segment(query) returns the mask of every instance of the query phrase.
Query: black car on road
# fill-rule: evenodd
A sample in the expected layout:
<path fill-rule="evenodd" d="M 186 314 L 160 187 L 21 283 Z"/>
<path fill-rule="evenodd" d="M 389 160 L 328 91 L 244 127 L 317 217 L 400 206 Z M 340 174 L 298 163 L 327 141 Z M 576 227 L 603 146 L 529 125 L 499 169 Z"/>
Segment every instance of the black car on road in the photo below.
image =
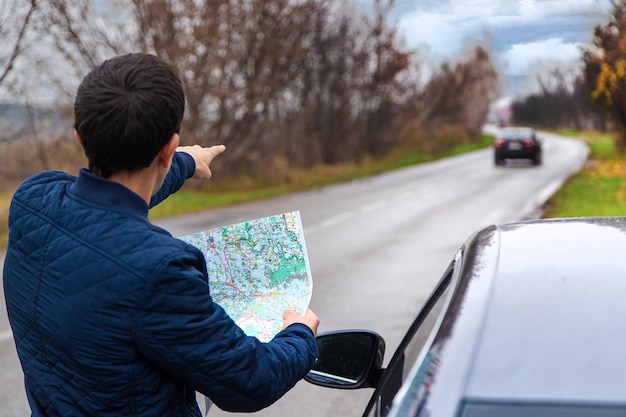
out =
<path fill-rule="evenodd" d="M 501 129 L 496 136 L 493 146 L 494 150 L 494 162 L 496 166 L 504 165 L 507 160 L 516 159 L 526 159 L 531 161 L 533 165 L 540 165 L 542 161 L 542 145 L 535 130 L 531 128 L 515 127 Z"/>
<path fill-rule="evenodd" d="M 573 417 L 605 417 L 626 416 L 626 261 L 626 217 L 535 220 L 488 227 L 473 234 L 459 250 L 386 366 L 382 367 L 385 345 L 381 336 L 371 330 L 345 330 L 318 335 L 319 358 L 314 368 L 305 378 L 309 382 L 326 387 L 349 389 L 373 387 L 374 392 L 362 416 L 393 417 Z"/>

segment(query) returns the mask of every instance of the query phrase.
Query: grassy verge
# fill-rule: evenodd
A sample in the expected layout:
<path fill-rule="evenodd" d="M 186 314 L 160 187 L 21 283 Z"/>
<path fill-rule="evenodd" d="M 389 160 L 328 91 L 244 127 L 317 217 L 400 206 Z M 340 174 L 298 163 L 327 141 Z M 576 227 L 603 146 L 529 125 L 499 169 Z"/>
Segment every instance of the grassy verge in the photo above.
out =
<path fill-rule="evenodd" d="M 618 155 L 614 147 L 613 136 L 606 134 L 583 132 L 584 133 L 560 132 L 557 133 L 584 138 L 590 146 L 590 158 L 585 168 L 580 172 L 569 179 L 564 186 L 547 202 L 543 218 L 551 218 L 590 216 L 613 216 L 626 215 L 626 163 L 623 156 Z"/>
<path fill-rule="evenodd" d="M 359 164 L 350 164 L 334 166 L 323 166 L 308 170 L 295 170 L 289 174 L 291 179 L 288 184 L 274 185 L 269 185 L 260 180 L 256 182 L 246 179 L 234 184 L 227 184 L 201 191 L 184 189 L 173 195 L 150 211 L 150 219 L 155 219 L 188 213 L 215 207 L 246 202 L 261 199 L 292 192 L 312 189 L 362 178 L 397 169 L 456 155 L 491 146 L 494 136 L 483 135 L 480 142 L 455 146 L 445 152 L 429 153 L 420 152 L 416 149 L 402 148 L 392 152 L 385 159 L 365 161 Z"/>

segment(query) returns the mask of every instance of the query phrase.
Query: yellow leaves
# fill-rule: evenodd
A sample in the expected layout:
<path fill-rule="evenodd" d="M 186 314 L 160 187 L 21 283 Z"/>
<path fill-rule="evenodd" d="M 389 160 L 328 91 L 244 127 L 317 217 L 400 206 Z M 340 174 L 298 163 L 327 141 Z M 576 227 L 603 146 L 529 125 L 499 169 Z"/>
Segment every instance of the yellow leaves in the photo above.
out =
<path fill-rule="evenodd" d="M 591 179 L 604 178 L 626 178 L 626 161 L 620 160 L 606 160 L 598 163 L 590 169 L 588 171 L 589 175 Z"/>
<path fill-rule="evenodd" d="M 621 79 L 625 77 L 626 75 L 626 60 L 622 59 L 620 59 L 616 62 L 615 67 L 615 72 L 617 76 L 617 78 Z"/>
<path fill-rule="evenodd" d="M 616 194 L 616 201 L 622 204 L 625 202 L 626 202 L 626 186 L 622 185 L 618 190 Z"/>
<path fill-rule="evenodd" d="M 592 92 L 592 98 L 597 99 L 602 97 L 605 99 L 608 106 L 612 106 L 613 102 L 613 98 L 619 90 L 626 89 L 626 85 L 620 85 L 626 78 L 626 59 L 620 58 L 612 65 L 603 61 L 596 83 L 596 88 Z"/>

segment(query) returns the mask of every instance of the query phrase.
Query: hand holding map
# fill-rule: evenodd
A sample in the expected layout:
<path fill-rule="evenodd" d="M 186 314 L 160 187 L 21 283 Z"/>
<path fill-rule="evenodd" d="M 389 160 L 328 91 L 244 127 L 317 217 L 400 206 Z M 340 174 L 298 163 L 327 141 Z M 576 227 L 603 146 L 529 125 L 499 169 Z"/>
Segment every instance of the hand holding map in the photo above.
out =
<path fill-rule="evenodd" d="M 318 317 L 314 314 L 312 310 L 308 309 L 303 316 L 298 316 L 294 311 L 290 310 L 286 310 L 283 315 L 284 324 L 282 328 L 285 329 L 290 325 L 296 323 L 302 323 L 308 326 L 312 330 L 315 337 L 317 337 L 317 330 L 320 321 Z"/>

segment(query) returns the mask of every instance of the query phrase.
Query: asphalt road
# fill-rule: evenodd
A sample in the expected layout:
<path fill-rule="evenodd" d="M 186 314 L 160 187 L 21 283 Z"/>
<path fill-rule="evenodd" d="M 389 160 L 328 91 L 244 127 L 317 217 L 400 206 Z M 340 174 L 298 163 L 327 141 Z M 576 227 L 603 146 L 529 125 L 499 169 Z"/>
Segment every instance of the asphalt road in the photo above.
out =
<path fill-rule="evenodd" d="M 544 143 L 544 164 L 538 167 L 518 163 L 505 167 L 494 167 L 491 149 L 487 149 L 354 182 L 157 222 L 176 236 L 242 220 L 295 210 L 300 210 L 314 283 L 311 307 L 321 319 L 320 331 L 354 328 L 366 328 L 378 331 L 386 340 L 388 361 L 404 333 L 456 251 L 472 232 L 493 223 L 501 223 L 539 216 L 538 209 L 567 178 L 583 166 L 588 151 L 583 143 L 543 133 Z M 360 416 L 372 390 L 344 391 L 324 389 L 300 381 L 285 397 L 269 408 L 253 415 L 266 416 Z M 29 416 L 22 383 L 22 376 L 5 312 L 2 307 L 0 314 L 0 417 Z M 231 415 L 213 407 L 208 416 Z"/>

